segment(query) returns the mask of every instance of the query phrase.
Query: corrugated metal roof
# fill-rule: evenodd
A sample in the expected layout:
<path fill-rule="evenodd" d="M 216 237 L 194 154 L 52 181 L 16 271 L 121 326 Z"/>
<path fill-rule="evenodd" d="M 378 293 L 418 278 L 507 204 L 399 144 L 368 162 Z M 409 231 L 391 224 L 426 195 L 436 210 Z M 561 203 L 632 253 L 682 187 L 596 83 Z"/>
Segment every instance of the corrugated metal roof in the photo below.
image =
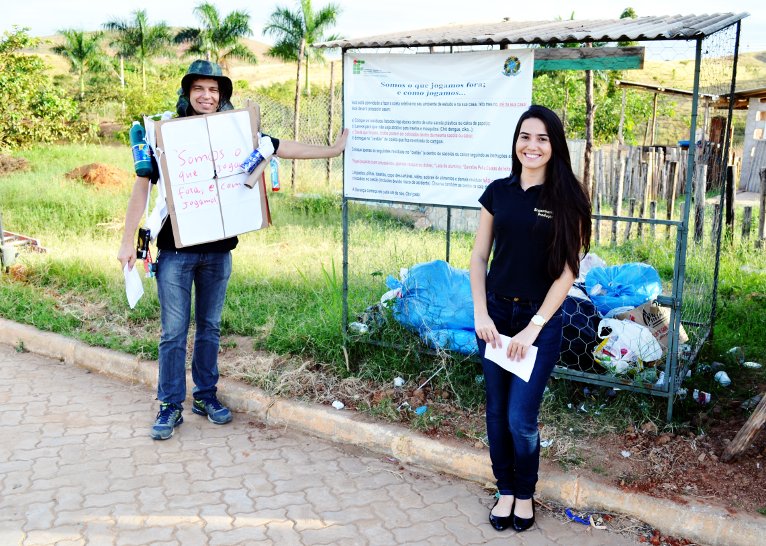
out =
<path fill-rule="evenodd" d="M 555 21 L 506 21 L 456 25 L 393 33 L 362 38 L 330 41 L 315 45 L 322 48 L 337 47 L 345 49 L 464 45 L 515 44 L 543 44 L 573 42 L 597 42 L 683 40 L 703 38 L 737 23 L 749 13 L 723 13 L 699 15 L 649 16 L 632 19 L 577 20 Z"/>

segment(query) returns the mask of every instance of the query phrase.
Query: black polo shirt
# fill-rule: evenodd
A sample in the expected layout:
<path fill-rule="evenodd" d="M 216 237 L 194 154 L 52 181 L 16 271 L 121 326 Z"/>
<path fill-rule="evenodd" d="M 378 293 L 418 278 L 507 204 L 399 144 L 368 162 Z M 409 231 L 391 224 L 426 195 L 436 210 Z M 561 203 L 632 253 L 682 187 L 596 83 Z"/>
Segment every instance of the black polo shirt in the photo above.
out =
<path fill-rule="evenodd" d="M 542 303 L 554 280 L 548 272 L 548 263 L 553 232 L 552 211 L 537 206 L 542 186 L 533 186 L 524 191 L 517 176 L 496 180 L 489 184 L 479 200 L 486 210 L 493 215 L 494 249 L 486 284 L 487 290 L 508 298 L 518 298 Z"/>

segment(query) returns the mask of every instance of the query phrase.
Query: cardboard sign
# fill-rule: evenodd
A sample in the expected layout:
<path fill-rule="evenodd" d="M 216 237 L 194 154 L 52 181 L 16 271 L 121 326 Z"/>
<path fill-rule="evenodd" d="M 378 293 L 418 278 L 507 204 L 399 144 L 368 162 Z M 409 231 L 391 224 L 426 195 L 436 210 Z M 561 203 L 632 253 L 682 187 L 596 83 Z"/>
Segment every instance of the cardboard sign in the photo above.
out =
<path fill-rule="evenodd" d="M 167 207 L 177 248 L 219 240 L 266 227 L 270 224 L 264 185 L 258 184 L 252 189 L 243 185 L 249 175 L 239 166 L 258 145 L 258 133 L 260 126 L 259 110 L 256 104 L 243 109 L 160 121 L 155 125 L 158 160 L 165 189 Z"/>
<path fill-rule="evenodd" d="M 645 326 L 650 330 L 663 349 L 663 352 L 667 350 L 670 321 L 670 308 L 662 307 L 653 302 L 648 302 L 627 312 L 617 314 L 616 318 L 629 320 Z M 684 343 L 688 341 L 688 337 L 682 325 L 680 325 L 679 338 L 679 343 Z"/>

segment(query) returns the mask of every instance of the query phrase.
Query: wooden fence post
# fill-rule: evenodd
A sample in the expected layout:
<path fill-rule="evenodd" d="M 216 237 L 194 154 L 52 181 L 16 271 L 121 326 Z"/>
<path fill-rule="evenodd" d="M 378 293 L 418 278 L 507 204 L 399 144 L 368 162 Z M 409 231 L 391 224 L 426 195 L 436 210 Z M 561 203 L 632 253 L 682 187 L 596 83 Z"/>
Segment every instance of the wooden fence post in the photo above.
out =
<path fill-rule="evenodd" d="M 725 213 L 725 223 L 728 235 L 729 234 L 733 233 L 734 225 L 735 198 L 734 185 L 734 166 L 728 165 L 726 173 L 726 180 Z"/>
<path fill-rule="evenodd" d="M 327 145 L 330 146 L 333 142 L 333 122 L 335 113 L 334 112 L 334 99 L 335 87 L 334 72 L 335 62 L 330 62 L 330 84 L 329 97 L 328 120 L 328 128 Z M 330 184 L 331 164 L 332 158 L 326 158 L 326 184 L 329 188 Z"/>
<path fill-rule="evenodd" d="M 656 201 L 652 200 L 649 206 L 650 213 L 650 217 L 653 221 L 656 219 L 657 205 Z M 653 241 L 656 237 L 656 224 L 652 223 L 650 226 L 650 237 Z"/>
<path fill-rule="evenodd" d="M 633 196 L 629 200 L 629 217 L 632 218 L 634 217 L 635 211 L 636 200 Z M 627 241 L 630 239 L 630 233 L 631 229 L 632 221 L 628 220 L 626 224 L 624 236 L 624 240 Z"/>
<path fill-rule="evenodd" d="M 595 242 L 596 246 L 600 246 L 600 230 L 601 226 L 600 223 L 600 219 L 596 219 L 594 227 L 595 229 Z M 596 215 L 601 215 L 601 193 L 597 192 L 595 197 L 595 201 L 594 206 Z"/>
<path fill-rule="evenodd" d="M 742 240 L 748 240 L 750 236 L 750 232 L 752 227 L 752 206 L 748 206 L 744 208 L 742 231 Z"/>
<path fill-rule="evenodd" d="M 728 462 L 734 457 L 746 450 L 756 435 L 766 423 L 766 392 L 764 392 L 760 401 L 753 413 L 724 451 L 722 458 L 722 462 Z"/>
<path fill-rule="evenodd" d="M 622 205 L 624 185 L 624 179 L 626 172 L 626 159 L 620 155 L 616 182 L 617 186 L 614 193 L 613 215 L 620 216 L 622 213 Z M 612 221 L 612 234 L 611 241 L 612 245 L 617 245 L 617 221 Z"/>
<path fill-rule="evenodd" d="M 705 193 L 705 187 L 707 175 L 707 165 L 699 164 L 696 172 L 694 189 L 695 213 L 694 240 L 697 243 L 701 243 L 703 239 L 704 219 Z"/>
<path fill-rule="evenodd" d="M 716 243 L 718 231 L 718 227 L 720 220 L 720 216 L 721 208 L 719 203 L 715 203 L 713 209 L 713 217 L 711 231 L 711 242 L 714 246 Z"/>
<path fill-rule="evenodd" d="M 678 179 L 678 160 L 671 160 L 668 165 L 669 175 L 668 173 L 669 183 L 669 187 L 667 195 L 667 220 L 672 220 L 674 212 L 676 198 Z M 666 234 L 670 234 L 670 224 L 666 228 Z"/>

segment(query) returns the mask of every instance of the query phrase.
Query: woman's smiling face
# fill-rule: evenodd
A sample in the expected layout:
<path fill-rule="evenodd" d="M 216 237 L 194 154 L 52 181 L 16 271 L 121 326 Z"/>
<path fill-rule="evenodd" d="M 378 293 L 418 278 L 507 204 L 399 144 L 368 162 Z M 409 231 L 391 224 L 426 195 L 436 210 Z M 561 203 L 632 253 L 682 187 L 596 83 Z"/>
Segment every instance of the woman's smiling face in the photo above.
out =
<path fill-rule="evenodd" d="M 516 144 L 515 152 L 521 164 L 523 169 L 536 170 L 545 167 L 551 158 L 552 154 L 552 149 L 545 125 L 542 120 L 535 118 L 528 118 L 522 122 L 518 138 Z"/>

